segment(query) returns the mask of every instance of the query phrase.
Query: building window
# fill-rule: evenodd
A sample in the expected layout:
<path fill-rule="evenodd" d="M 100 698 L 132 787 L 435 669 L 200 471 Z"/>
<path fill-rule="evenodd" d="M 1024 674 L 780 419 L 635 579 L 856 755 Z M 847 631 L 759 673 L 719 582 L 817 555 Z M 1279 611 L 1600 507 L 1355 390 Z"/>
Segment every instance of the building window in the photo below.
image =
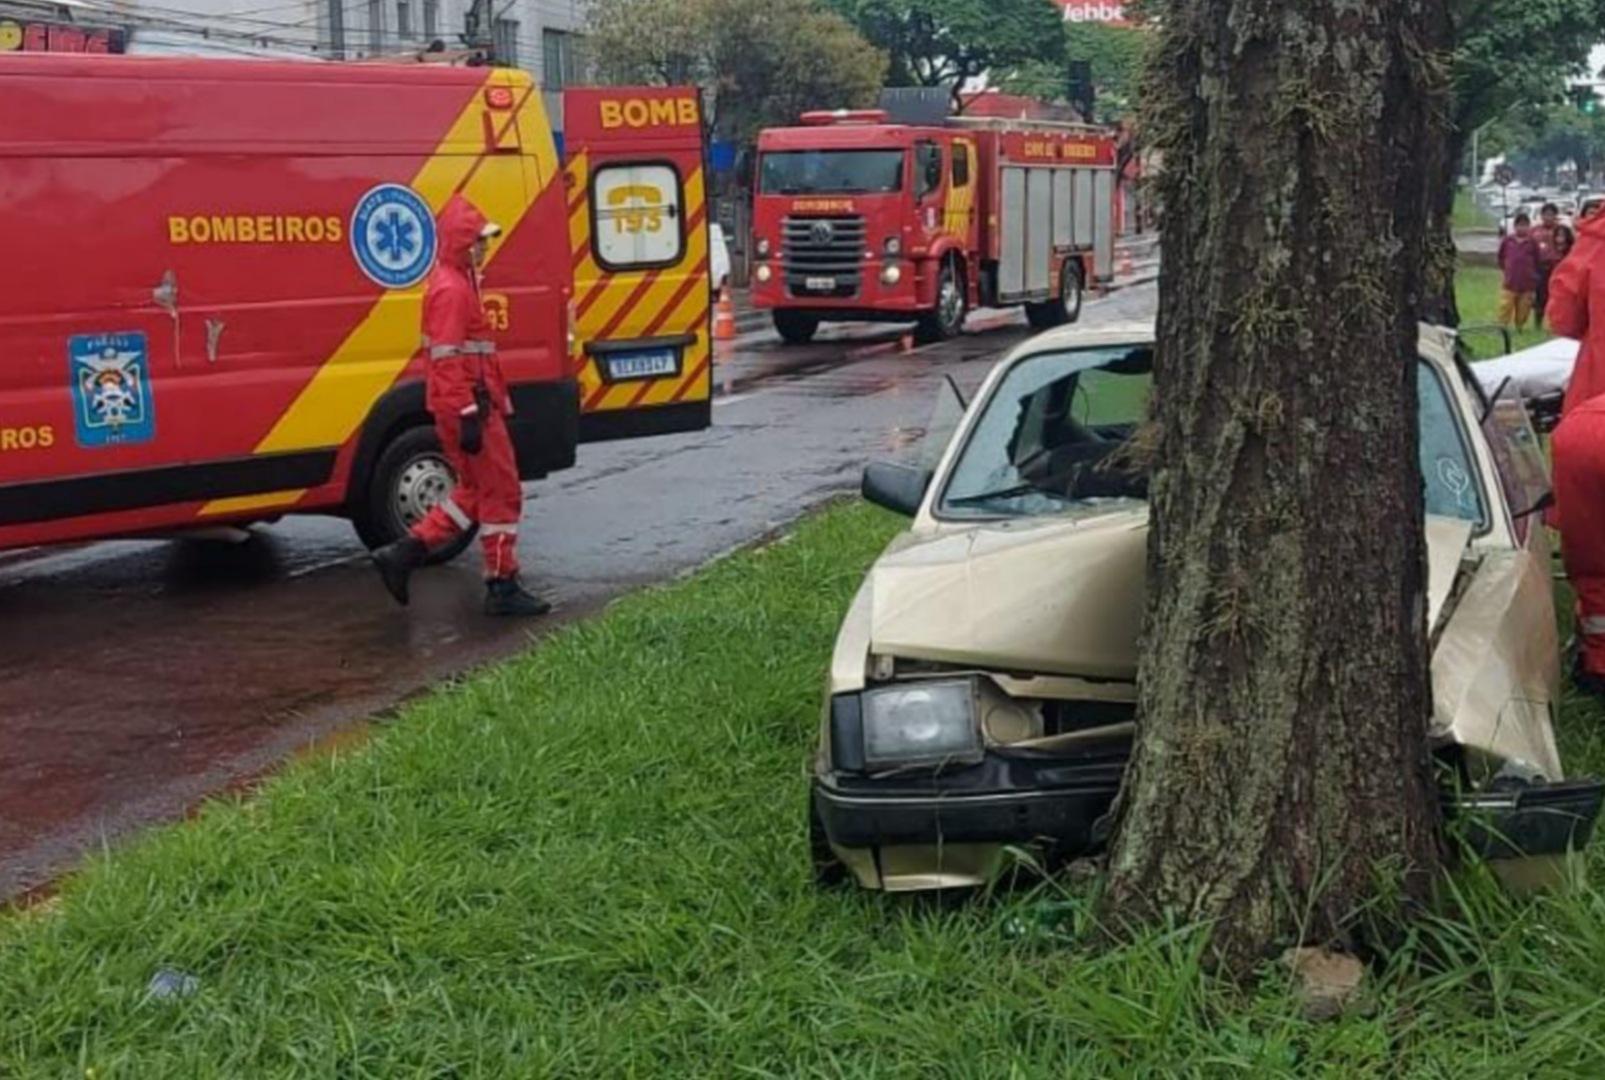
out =
<path fill-rule="evenodd" d="M 545 90 L 559 90 L 578 81 L 577 60 L 577 35 L 563 31 L 547 29 L 542 32 L 543 62 L 542 80 Z"/>
<path fill-rule="evenodd" d="M 384 38 L 384 6 L 382 0 L 368 0 L 367 8 L 369 39 L 369 53 L 378 54 L 383 50 Z"/>
<path fill-rule="evenodd" d="M 410 0 L 397 0 L 396 9 L 396 25 L 398 37 L 404 40 L 411 39 L 414 35 Z"/>
<path fill-rule="evenodd" d="M 519 48 L 519 24 L 518 20 L 497 18 L 493 24 L 493 45 L 496 61 L 502 64 L 514 66 L 520 65 L 521 60 Z"/>
<path fill-rule="evenodd" d="M 437 37 L 439 26 L 439 0 L 423 0 L 423 28 L 425 38 L 432 42 Z"/>

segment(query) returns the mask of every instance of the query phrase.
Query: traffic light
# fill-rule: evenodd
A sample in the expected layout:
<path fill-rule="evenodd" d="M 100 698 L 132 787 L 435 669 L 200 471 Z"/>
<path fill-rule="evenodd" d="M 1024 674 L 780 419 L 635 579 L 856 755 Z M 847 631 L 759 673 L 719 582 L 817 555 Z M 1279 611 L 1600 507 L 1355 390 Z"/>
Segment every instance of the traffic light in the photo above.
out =
<path fill-rule="evenodd" d="M 1591 84 L 1573 85 L 1570 90 L 1574 105 L 1582 113 L 1589 116 L 1593 116 L 1599 113 L 1601 105 L 1595 86 Z"/>

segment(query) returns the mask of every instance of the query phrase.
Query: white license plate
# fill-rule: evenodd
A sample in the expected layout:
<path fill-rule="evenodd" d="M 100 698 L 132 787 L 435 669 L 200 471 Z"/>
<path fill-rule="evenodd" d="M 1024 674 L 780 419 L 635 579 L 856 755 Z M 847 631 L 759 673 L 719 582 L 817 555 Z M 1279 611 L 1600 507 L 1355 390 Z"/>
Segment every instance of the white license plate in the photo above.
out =
<path fill-rule="evenodd" d="M 673 348 L 657 348 L 633 352 L 621 353 L 607 357 L 608 372 L 614 381 L 657 377 L 677 374 L 679 369 L 678 350 Z"/>
<path fill-rule="evenodd" d="M 805 278 L 805 287 L 810 291 L 833 291 L 838 286 L 835 277 L 823 276 L 811 276 Z"/>

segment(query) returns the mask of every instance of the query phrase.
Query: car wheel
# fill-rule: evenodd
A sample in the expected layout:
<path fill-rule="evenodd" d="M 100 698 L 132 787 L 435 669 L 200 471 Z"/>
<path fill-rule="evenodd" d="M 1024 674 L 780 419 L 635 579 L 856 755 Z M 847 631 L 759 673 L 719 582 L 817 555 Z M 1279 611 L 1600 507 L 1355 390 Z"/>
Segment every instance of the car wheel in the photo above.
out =
<path fill-rule="evenodd" d="M 797 345 L 806 344 L 812 340 L 819 326 L 820 320 L 815 316 L 803 311 L 776 309 L 773 314 L 774 325 L 781 338 L 788 344 Z"/>
<path fill-rule="evenodd" d="M 848 869 L 835 854 L 830 845 L 822 822 L 813 808 L 811 798 L 808 816 L 810 854 L 813 880 L 819 888 L 837 888 L 847 883 L 850 875 Z"/>
<path fill-rule="evenodd" d="M 922 317 L 919 323 L 917 335 L 922 342 L 929 343 L 949 340 L 957 336 L 962 330 L 967 313 L 967 301 L 965 296 L 963 280 L 955 264 L 950 259 L 944 265 L 938 279 L 936 306 L 934 310 Z"/>
<path fill-rule="evenodd" d="M 353 523 L 360 538 L 371 550 L 399 540 L 455 487 L 456 477 L 444 454 L 433 426 L 418 425 L 405 429 L 388 443 L 373 469 L 365 491 L 354 495 Z M 436 565 L 454 560 L 472 544 L 478 527 L 463 532 L 447 545 L 430 553 L 429 562 Z"/>

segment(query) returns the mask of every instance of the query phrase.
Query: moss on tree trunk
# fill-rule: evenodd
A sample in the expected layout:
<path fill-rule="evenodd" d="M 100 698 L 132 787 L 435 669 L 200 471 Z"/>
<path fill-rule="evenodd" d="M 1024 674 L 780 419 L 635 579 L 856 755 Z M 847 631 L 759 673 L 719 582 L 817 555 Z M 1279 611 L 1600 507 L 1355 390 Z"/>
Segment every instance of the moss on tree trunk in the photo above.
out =
<path fill-rule="evenodd" d="M 1155 418 L 1159 426 L 1138 741 L 1121 796 L 1103 908 L 1109 920 L 1210 920 L 1217 959 L 1239 972 L 1293 940 L 1355 943 L 1356 915 L 1365 905 L 1423 897 L 1440 858 L 1436 802 L 1424 734 L 1429 713 L 1422 486 L 1417 457 L 1415 328 L 1434 287 L 1429 225 L 1446 142 L 1444 99 L 1448 20 L 1445 0 L 1201 0 L 1168 6 L 1149 75 L 1147 138 L 1164 154 L 1159 186 L 1166 254 L 1161 276 Z"/>

